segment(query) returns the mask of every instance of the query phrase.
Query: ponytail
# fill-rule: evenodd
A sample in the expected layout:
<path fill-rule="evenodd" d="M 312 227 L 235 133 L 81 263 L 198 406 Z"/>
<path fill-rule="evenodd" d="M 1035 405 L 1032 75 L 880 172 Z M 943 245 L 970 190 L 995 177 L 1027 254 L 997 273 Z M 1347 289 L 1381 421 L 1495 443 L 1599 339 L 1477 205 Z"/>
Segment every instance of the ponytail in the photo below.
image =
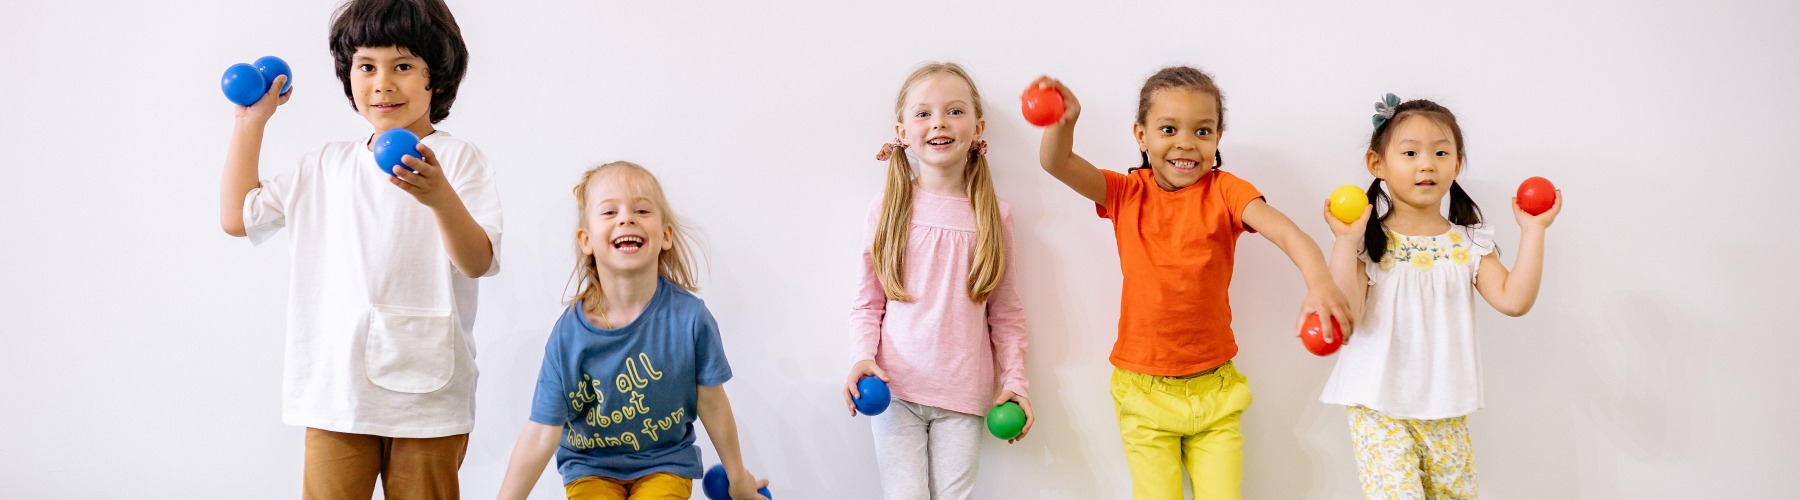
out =
<path fill-rule="evenodd" d="M 1480 209 L 1469 195 L 1453 180 L 1450 186 L 1450 198 L 1449 219 L 1451 223 L 1464 226 L 1474 226 L 1482 224 L 1483 218 Z"/>
<path fill-rule="evenodd" d="M 1365 246 L 1365 251 L 1371 262 L 1380 262 L 1383 257 L 1388 245 L 1388 239 L 1382 223 L 1391 213 L 1392 203 L 1387 194 L 1381 190 L 1381 179 L 1376 179 L 1371 184 L 1367 191 L 1368 202 L 1371 207 L 1371 220 L 1367 223 L 1364 236 Z M 1383 213 L 1381 202 L 1386 202 L 1391 209 Z"/>

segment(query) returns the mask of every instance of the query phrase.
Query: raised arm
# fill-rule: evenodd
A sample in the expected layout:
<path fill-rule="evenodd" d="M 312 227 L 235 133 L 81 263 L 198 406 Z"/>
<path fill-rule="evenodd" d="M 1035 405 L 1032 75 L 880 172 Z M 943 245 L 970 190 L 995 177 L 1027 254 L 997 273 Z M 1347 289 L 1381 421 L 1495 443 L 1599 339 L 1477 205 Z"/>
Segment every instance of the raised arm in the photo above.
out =
<path fill-rule="evenodd" d="M 1073 131 L 1080 112 L 1080 105 L 1074 94 L 1059 81 L 1043 75 L 1033 82 L 1032 87 L 1054 88 L 1061 93 L 1064 99 L 1065 110 L 1061 120 L 1045 128 L 1040 145 L 1040 162 L 1044 170 L 1079 194 L 1096 203 L 1105 204 L 1106 183 L 1103 175 L 1098 168 L 1072 151 Z"/>
<path fill-rule="evenodd" d="M 1564 200 L 1558 189 L 1555 202 L 1550 210 L 1535 216 L 1527 214 L 1518 206 L 1517 199 L 1513 200 L 1512 209 L 1521 229 L 1519 248 L 1513 271 L 1508 272 L 1495 253 L 1489 253 L 1483 257 L 1477 272 L 1476 288 L 1490 305 L 1503 314 L 1516 317 L 1524 315 L 1533 307 L 1540 288 L 1543 266 L 1543 256 L 1547 229 L 1559 213 Z"/>
<path fill-rule="evenodd" d="M 288 95 L 280 95 L 279 90 L 287 80 L 286 74 L 277 77 L 262 98 L 249 107 L 236 107 L 234 123 L 222 174 L 220 198 L 220 222 L 222 230 L 232 236 L 241 237 L 246 236 L 243 211 L 246 195 L 252 190 L 260 186 L 258 166 L 263 136 L 266 125 L 280 104 L 286 103 L 296 89 L 290 87 Z"/>

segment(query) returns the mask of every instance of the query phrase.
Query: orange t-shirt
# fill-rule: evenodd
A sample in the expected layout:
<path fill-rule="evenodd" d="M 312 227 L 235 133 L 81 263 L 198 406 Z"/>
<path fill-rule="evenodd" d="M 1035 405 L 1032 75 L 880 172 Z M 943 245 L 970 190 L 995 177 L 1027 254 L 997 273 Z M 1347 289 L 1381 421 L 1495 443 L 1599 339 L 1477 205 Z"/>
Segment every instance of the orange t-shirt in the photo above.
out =
<path fill-rule="evenodd" d="M 1156 376 L 1188 375 L 1217 367 L 1232 359 L 1238 351 L 1231 328 L 1231 311 L 1227 298 L 1237 237 L 1248 229 L 1241 218 L 1248 203 L 1263 196 L 1253 185 L 1229 173 L 1213 169 L 1192 185 L 1170 192 L 1158 187 L 1149 168 L 1124 173 L 1102 170 L 1106 183 L 1106 203 L 1097 207 L 1101 217 L 1113 220 L 1123 276 L 1123 285 L 1118 336 L 1110 360 L 1118 368 Z"/>

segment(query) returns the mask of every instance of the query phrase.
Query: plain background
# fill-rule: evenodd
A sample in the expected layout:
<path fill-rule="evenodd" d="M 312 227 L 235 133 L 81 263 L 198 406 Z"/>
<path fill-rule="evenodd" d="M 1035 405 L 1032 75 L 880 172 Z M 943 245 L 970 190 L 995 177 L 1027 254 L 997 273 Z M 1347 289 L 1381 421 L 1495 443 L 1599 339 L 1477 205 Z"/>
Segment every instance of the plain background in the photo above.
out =
<path fill-rule="evenodd" d="M 545 339 L 567 293 L 575 211 L 569 191 L 581 170 L 609 160 L 635 160 L 659 174 L 677 211 L 697 225 L 709 263 L 701 292 L 721 324 L 736 377 L 728 384 L 749 465 L 783 498 L 876 498 L 879 488 L 867 418 L 848 418 L 838 391 L 846 374 L 846 319 L 857 274 L 863 212 L 885 178 L 872 153 L 891 133 L 899 82 L 919 62 L 948 59 L 967 66 L 984 94 L 996 189 L 1014 210 L 1019 280 L 1030 328 L 1029 372 L 1039 423 L 1025 442 L 984 441 L 978 498 L 1126 499 L 1128 478 L 1106 385 L 1121 283 L 1109 223 L 1036 165 L 1039 132 L 1019 117 L 1017 94 L 1039 73 L 1062 77 L 1085 103 L 1075 148 L 1097 164 L 1120 171 L 1139 162 L 1130 133 L 1139 85 L 1160 66 L 1191 63 L 1214 74 L 1227 94 L 1226 168 L 1260 187 L 1271 203 L 1329 246 L 1319 206 L 1334 186 L 1369 183 L 1361 163 L 1374 101 L 1385 92 L 1440 101 L 1458 113 L 1471 160 L 1460 179 L 1496 225 L 1505 262 L 1516 252 L 1518 228 L 1506 204 L 1521 179 L 1542 174 L 1565 190 L 1566 210 L 1549 232 L 1545 284 L 1534 311 L 1519 319 L 1478 312 L 1488 405 L 1471 419 L 1484 498 L 1770 498 L 1783 496 L 1800 457 L 1793 364 L 1800 342 L 1793 332 L 1798 163 L 1791 152 L 1800 132 L 1800 8 L 1789 2 L 1401 2 L 1372 5 L 1172 2 L 990 3 L 465 1 L 451 1 L 473 57 L 447 130 L 480 146 L 497 172 L 506 217 L 502 274 L 480 281 L 478 421 L 461 475 L 468 498 L 491 497 L 526 414 Z M 0 8 L 0 395 L 0 498 L 292 498 L 299 493 L 302 430 L 279 423 L 279 393 L 289 256 L 286 236 L 255 248 L 217 228 L 217 186 L 233 110 L 217 86 L 224 67 L 274 53 L 293 64 L 297 94 L 271 121 L 262 157 L 265 176 L 287 171 L 305 151 L 370 134 L 333 77 L 325 36 L 335 1 L 6 2 Z M 1241 366 L 1256 396 L 1244 420 L 1246 498 L 1356 498 L 1360 496 L 1343 409 L 1316 402 L 1332 361 L 1307 354 L 1292 335 L 1303 286 L 1295 267 L 1260 235 L 1241 239 L 1232 294 Z M 534 497 L 559 498 L 559 481 L 547 472 Z"/>

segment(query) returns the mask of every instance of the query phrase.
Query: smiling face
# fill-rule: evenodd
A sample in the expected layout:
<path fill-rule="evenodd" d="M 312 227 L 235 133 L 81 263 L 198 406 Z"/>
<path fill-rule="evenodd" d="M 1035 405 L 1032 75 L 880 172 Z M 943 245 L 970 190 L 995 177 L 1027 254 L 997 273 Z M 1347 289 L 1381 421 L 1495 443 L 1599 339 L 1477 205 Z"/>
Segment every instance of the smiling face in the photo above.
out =
<path fill-rule="evenodd" d="M 405 128 L 422 137 L 434 130 L 429 119 L 433 94 L 428 85 L 428 73 L 425 61 L 404 48 L 391 47 L 357 47 L 352 57 L 349 75 L 352 99 L 358 112 L 379 132 L 394 128 Z"/>
<path fill-rule="evenodd" d="M 1387 141 L 1383 151 L 1368 151 L 1369 170 L 1373 176 L 1384 180 L 1395 202 L 1435 212 L 1460 171 L 1462 156 L 1453 129 L 1426 114 L 1410 113 L 1396 117 L 1396 122 L 1388 124 Z"/>
<path fill-rule="evenodd" d="M 1170 88 L 1155 91 L 1150 100 L 1142 122 L 1134 124 L 1134 133 L 1142 152 L 1146 155 L 1158 186 L 1168 192 L 1192 185 L 1204 174 L 1212 168 L 1221 135 L 1219 100 L 1217 96 L 1204 91 L 1182 88 Z"/>
<path fill-rule="evenodd" d="M 985 127 L 985 121 L 980 117 L 979 102 L 968 82 L 949 72 L 937 72 L 921 78 L 905 91 L 899 111 L 899 120 L 896 124 L 896 133 L 909 152 L 928 168 L 957 168 L 968 164 L 970 150 L 979 139 Z"/>
<path fill-rule="evenodd" d="M 577 244 L 586 258 L 592 258 L 596 267 L 604 274 L 622 275 L 656 275 L 661 254 L 672 247 L 674 227 L 665 221 L 665 204 L 651 196 L 653 191 L 641 176 L 645 174 L 629 169 L 610 169 L 596 173 L 587 186 L 581 224 L 576 233 Z"/>

